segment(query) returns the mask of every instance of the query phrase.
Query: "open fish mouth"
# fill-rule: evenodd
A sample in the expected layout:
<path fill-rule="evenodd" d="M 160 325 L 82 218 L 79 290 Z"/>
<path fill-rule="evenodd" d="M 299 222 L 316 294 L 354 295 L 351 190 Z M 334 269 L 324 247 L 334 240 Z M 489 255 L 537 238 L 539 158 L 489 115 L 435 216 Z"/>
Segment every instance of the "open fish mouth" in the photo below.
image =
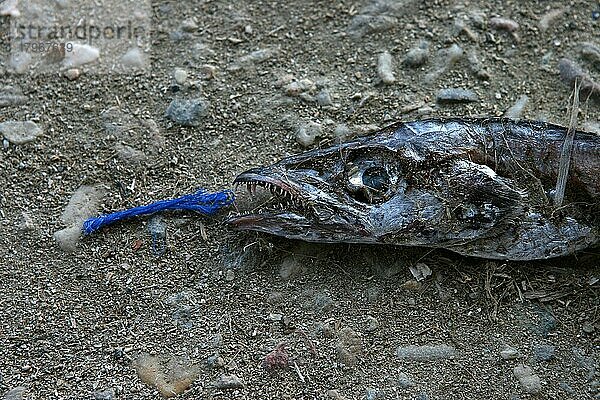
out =
<path fill-rule="evenodd" d="M 299 224 L 303 221 L 307 222 L 309 217 L 313 212 L 308 202 L 302 195 L 300 190 L 289 183 L 277 178 L 252 172 L 247 172 L 238 176 L 234 181 L 234 190 L 236 194 L 236 212 L 228 218 L 227 223 L 237 229 L 247 229 L 260 230 L 271 233 L 278 225 Z"/>

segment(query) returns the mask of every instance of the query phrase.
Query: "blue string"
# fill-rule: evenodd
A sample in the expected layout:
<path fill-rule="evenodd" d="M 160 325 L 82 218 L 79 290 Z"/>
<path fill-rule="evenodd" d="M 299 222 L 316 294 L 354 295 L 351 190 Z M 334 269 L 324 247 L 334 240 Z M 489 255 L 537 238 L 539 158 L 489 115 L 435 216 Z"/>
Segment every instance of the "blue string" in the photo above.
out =
<path fill-rule="evenodd" d="M 145 206 L 141 206 L 109 214 L 99 216 L 94 218 L 90 218 L 83 223 L 83 230 L 86 235 L 90 234 L 109 224 L 136 216 L 153 214 L 161 211 L 170 210 L 190 210 L 198 212 L 205 215 L 213 215 L 222 208 L 233 203 L 235 198 L 232 191 L 226 190 L 213 193 L 209 193 L 200 188 L 197 192 L 174 199 L 166 200 L 162 200 Z"/>

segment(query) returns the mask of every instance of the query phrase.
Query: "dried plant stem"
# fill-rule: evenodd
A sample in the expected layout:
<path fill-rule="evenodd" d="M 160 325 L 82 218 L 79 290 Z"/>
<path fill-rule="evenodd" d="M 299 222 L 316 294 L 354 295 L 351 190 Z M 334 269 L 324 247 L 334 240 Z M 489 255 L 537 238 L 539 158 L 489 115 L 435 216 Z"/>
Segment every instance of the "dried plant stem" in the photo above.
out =
<path fill-rule="evenodd" d="M 574 88 L 574 92 L 569 125 L 561 151 L 557 181 L 554 198 L 554 203 L 556 207 L 560 207 L 563 203 L 573 148 L 573 143 L 576 130 L 579 105 L 579 92 L 581 84 L 575 79 Z"/>

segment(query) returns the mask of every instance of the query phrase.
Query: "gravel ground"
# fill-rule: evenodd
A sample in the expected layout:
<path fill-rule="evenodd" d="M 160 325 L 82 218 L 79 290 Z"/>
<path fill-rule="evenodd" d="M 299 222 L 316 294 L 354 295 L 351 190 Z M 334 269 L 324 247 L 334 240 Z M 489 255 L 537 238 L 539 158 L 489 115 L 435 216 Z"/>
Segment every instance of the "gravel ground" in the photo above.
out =
<path fill-rule="evenodd" d="M 78 241 L 74 226 L 90 214 L 118 210 L 192 192 L 198 187 L 218 190 L 228 187 L 237 172 L 401 120 L 440 116 L 499 116 L 506 113 L 567 124 L 571 74 L 559 76 L 558 61 L 566 57 L 581 68 L 591 86 L 600 80 L 600 5 L 593 2 L 475 1 L 349 1 L 228 2 L 220 1 L 153 2 L 150 67 L 134 73 L 95 73 L 92 64 L 44 74 L 29 71 L 26 61 L 11 59 L 7 44 L 0 49 L 0 125 L 4 146 L 0 153 L 0 395 L 7 399 L 151 399 L 178 394 L 182 398 L 241 399 L 486 399 L 600 399 L 599 249 L 567 259 L 532 263 L 505 263 L 465 258 L 446 252 L 382 246 L 309 245 L 256 234 L 231 232 L 223 224 L 223 215 L 207 219 L 189 213 L 165 214 L 160 221 L 143 218 L 121 223 Z M 593 94 L 581 103 L 580 125 L 592 131 L 600 127 L 599 106 Z M 166 231 L 165 250 L 149 232 L 149 227 Z M 143 60 L 143 54 L 129 53 L 127 60 L 132 65 Z M 5 33 L 12 17 L 2 16 L 0 26 Z"/>

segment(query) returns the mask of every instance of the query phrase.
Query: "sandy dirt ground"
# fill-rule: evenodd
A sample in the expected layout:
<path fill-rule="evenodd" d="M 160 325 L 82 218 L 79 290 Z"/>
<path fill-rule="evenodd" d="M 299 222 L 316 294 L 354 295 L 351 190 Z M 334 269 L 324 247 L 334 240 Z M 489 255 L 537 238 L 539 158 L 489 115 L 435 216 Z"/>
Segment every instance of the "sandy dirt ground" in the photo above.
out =
<path fill-rule="evenodd" d="M 73 222 L 63 212 L 110 212 L 192 192 L 198 187 L 216 190 L 227 189 L 238 172 L 303 151 L 297 132 L 317 132 L 300 139 L 309 149 L 398 121 L 438 116 L 501 116 L 524 95 L 528 97 L 521 117 L 567 124 L 570 87 L 559 77 L 558 60 L 568 57 L 600 81 L 600 62 L 594 52 L 600 45 L 599 5 L 591 1 L 370 1 L 216 1 L 157 1 L 152 4 L 152 43 L 149 67 L 133 73 L 98 73 L 89 65 L 54 73 L 16 72 L 6 43 L 1 50 L 0 121 L 33 121 L 43 132 L 24 145 L 4 140 L 0 160 L 0 395 L 8 399 L 155 399 L 176 394 L 185 399 L 592 399 L 600 397 L 599 250 L 593 248 L 572 258 L 532 263 L 500 262 L 466 258 L 447 252 L 386 246 L 310 245 L 260 234 L 232 232 L 222 223 L 227 212 L 209 219 L 190 213 L 169 213 L 161 218 L 166 231 L 165 252 L 157 254 L 162 242 L 149 234 L 149 217 L 117 224 L 75 243 L 68 237 L 62 249 L 53 235 Z M 183 123 L 177 110 L 167 113 L 170 103 L 196 99 L 199 105 L 191 127 Z M 580 126 L 597 130 L 600 111 L 592 100 L 581 102 Z M 466 88 L 468 98 L 449 104 L 436 101 L 440 88 Z M 379 56 L 386 51 L 391 55 L 393 79 L 378 72 Z M 81 201 L 69 201 L 81 187 L 93 187 Z M 431 270 L 431 274 L 418 282 L 412 271 Z M 3 16 L 0 24 L 5 30 L 11 17 Z"/>

